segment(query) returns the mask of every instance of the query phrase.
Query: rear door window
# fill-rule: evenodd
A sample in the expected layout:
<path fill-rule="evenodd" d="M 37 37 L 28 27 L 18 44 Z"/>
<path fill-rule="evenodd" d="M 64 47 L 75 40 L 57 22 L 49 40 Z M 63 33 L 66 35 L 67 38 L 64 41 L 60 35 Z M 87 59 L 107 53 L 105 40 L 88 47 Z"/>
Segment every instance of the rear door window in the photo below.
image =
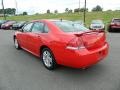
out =
<path fill-rule="evenodd" d="M 35 22 L 32 28 L 32 32 L 37 33 L 42 33 L 44 29 L 44 23 L 39 22 Z"/>

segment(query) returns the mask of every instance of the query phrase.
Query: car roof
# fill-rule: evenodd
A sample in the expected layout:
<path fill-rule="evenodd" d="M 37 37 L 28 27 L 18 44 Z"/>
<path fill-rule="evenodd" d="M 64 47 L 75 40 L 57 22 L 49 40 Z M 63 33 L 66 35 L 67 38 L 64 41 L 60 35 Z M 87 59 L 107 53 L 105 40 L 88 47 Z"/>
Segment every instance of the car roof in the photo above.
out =
<path fill-rule="evenodd" d="M 113 18 L 112 21 L 116 20 L 120 20 L 120 18 Z"/>
<path fill-rule="evenodd" d="M 120 18 L 113 18 L 113 20 L 118 19 L 120 19 Z"/>
<path fill-rule="evenodd" d="M 55 22 L 58 21 L 70 21 L 68 20 L 56 19 L 43 19 L 39 20 L 34 20 L 30 22 L 34 22 L 47 21 Z"/>

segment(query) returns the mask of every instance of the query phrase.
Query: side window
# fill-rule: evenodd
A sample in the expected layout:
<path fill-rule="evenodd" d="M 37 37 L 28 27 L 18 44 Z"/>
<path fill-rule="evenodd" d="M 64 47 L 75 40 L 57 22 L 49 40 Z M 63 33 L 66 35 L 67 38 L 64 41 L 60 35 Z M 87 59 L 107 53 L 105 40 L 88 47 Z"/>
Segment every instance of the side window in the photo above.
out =
<path fill-rule="evenodd" d="M 30 23 L 28 24 L 23 27 L 23 31 L 26 32 L 30 32 L 31 30 L 31 26 L 32 28 L 33 23 Z"/>
<path fill-rule="evenodd" d="M 40 22 L 36 22 L 33 26 L 32 31 L 33 32 L 37 33 L 38 31 L 38 33 L 41 32 L 42 33 L 44 28 L 44 24 Z"/>
<path fill-rule="evenodd" d="M 48 33 L 49 31 L 49 29 L 47 25 L 45 25 L 44 28 L 44 33 Z"/>

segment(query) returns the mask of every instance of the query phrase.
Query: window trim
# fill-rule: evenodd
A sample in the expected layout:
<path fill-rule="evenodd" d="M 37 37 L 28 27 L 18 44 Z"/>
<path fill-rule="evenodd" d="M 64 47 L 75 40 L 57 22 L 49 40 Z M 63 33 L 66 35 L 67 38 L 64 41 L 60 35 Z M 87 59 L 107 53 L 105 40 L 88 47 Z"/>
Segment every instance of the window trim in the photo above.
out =
<path fill-rule="evenodd" d="M 31 22 L 27 23 L 22 29 L 24 33 L 25 32 L 24 27 L 28 26 L 27 25 L 32 23 L 32 25 L 29 32 L 31 32 L 32 29 L 34 24 L 33 22 Z"/>
<path fill-rule="evenodd" d="M 32 25 L 29 32 L 32 32 L 33 27 L 35 23 L 43 23 L 43 28 L 42 32 L 39 33 L 49 33 L 50 30 L 48 26 L 45 22 L 37 21 L 35 22 L 30 22 L 25 25 L 24 26 L 22 29 L 24 33 L 25 31 L 24 32 L 24 27 L 26 27 L 27 25 L 32 23 Z M 47 26 L 48 30 L 48 32 L 45 32 L 45 26 Z M 35 33 L 34 31 L 33 33 Z"/>
<path fill-rule="evenodd" d="M 43 33 L 49 33 L 50 30 L 47 24 L 45 22 L 44 24 L 44 28 Z M 48 30 L 48 32 L 45 32 L 45 26 L 47 26 Z"/>
<path fill-rule="evenodd" d="M 42 32 L 38 32 L 41 33 L 45 32 L 44 31 L 44 23 L 42 22 L 36 21 L 37 22 L 34 22 L 32 27 L 31 30 L 32 33 L 33 26 L 37 23 L 43 23 L 43 28 Z M 33 33 L 35 33 L 34 31 Z"/>

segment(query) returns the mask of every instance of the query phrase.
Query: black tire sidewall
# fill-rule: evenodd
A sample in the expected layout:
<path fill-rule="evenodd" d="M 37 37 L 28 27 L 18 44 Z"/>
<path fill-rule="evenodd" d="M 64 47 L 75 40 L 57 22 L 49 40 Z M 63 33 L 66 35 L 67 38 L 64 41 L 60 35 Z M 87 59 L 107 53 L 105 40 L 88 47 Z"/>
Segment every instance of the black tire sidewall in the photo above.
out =
<path fill-rule="evenodd" d="M 108 31 L 111 32 L 114 30 L 110 27 L 112 26 L 109 26 Z"/>
<path fill-rule="evenodd" d="M 21 50 L 21 48 L 18 41 L 16 37 L 14 39 L 14 46 L 15 44 L 15 40 L 17 40 L 18 46 L 18 48 L 16 48 L 16 46 L 14 47 L 19 50 L 20 48 Z"/>

